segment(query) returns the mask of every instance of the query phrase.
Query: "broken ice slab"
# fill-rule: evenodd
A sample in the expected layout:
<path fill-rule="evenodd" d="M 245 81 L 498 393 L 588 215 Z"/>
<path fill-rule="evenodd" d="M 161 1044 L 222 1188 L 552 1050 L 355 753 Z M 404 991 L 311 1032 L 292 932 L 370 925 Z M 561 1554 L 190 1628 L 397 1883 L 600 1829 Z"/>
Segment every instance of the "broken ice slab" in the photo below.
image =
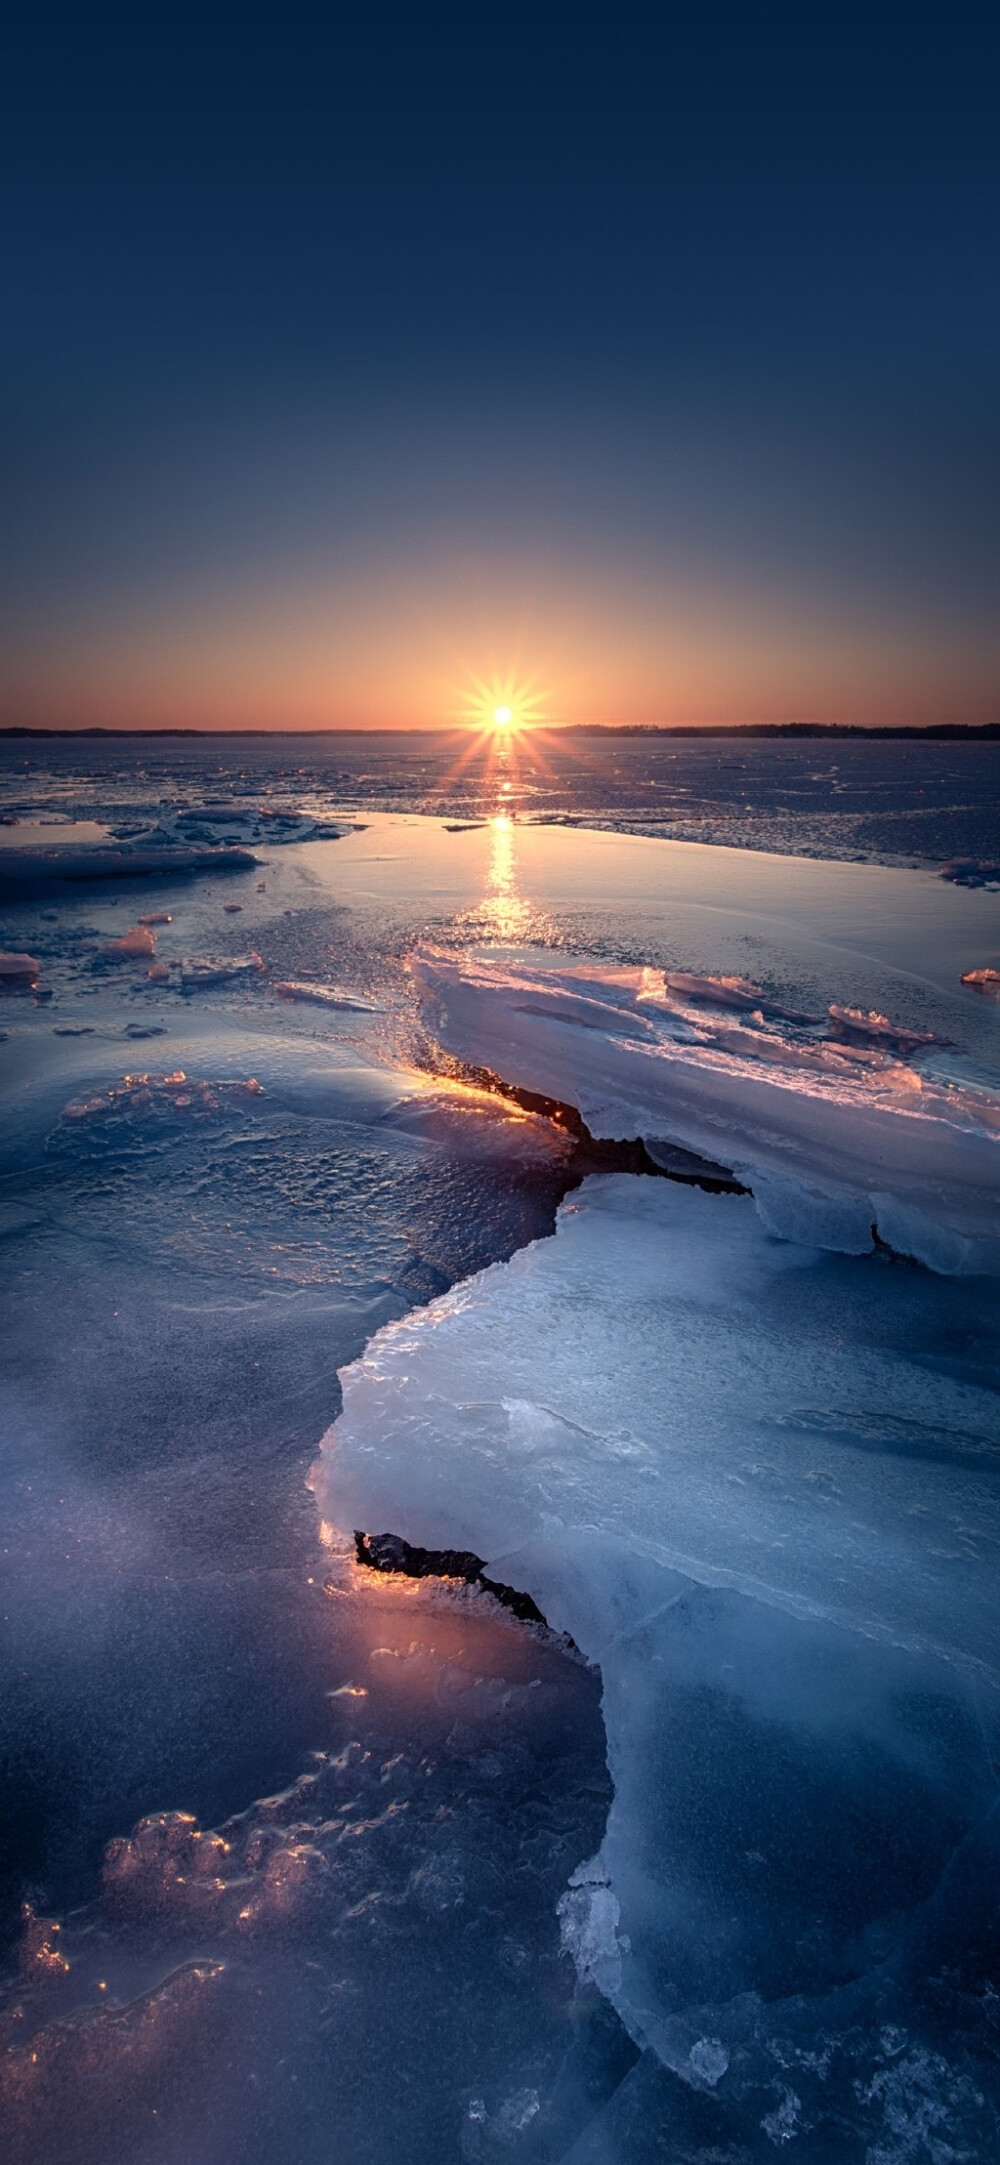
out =
<path fill-rule="evenodd" d="M 1000 1092 L 926 1078 L 888 1050 L 803 1038 L 793 1026 L 754 1029 L 679 1012 L 662 972 L 591 965 L 562 968 L 425 948 L 413 962 L 425 1020 L 450 1054 L 513 1085 L 573 1106 L 596 1138 L 656 1138 L 728 1168 L 752 1190 L 765 1224 L 779 1235 L 853 1253 L 870 1251 L 874 1238 L 945 1273 L 1000 1269 Z"/>
<path fill-rule="evenodd" d="M 422 1546 L 472 1549 L 518 1584 L 511 1551 L 559 1526 L 552 1553 L 592 1528 L 702 1583 L 739 1589 L 807 1617 L 824 1618 L 1000 1674 L 1000 1408 L 995 1392 L 980 1387 L 986 1349 L 995 1342 L 995 1285 L 945 1280 L 874 1257 L 850 1260 L 770 1238 L 747 1196 L 709 1196 L 668 1182 L 618 1175 L 592 1179 L 561 1209 L 556 1241 L 540 1243 L 378 1336 L 344 1380 L 344 1414 L 325 1439 L 322 1466 L 328 1517 L 351 1526 L 387 1526 Z M 557 1591 L 530 1585 L 546 1616 L 594 1649 L 583 1618 L 565 1618 Z M 979 1353 L 966 1381 L 961 1349 L 979 1334 Z M 597 1562 L 590 1561 L 587 1599 L 596 1598 Z"/>
<path fill-rule="evenodd" d="M 229 846 L 180 847 L 171 842 L 138 842 L 87 848 L 69 845 L 44 848 L 0 849 L 0 892 L 29 893 L 59 882 L 76 883 L 108 880 L 248 870 L 256 867 L 258 860 L 250 850 Z"/>
<path fill-rule="evenodd" d="M 326 1437 L 312 1484 L 331 1524 L 393 1527 L 408 1543 L 474 1552 L 491 1576 L 524 1592 L 601 1667 L 614 1800 L 599 1857 L 575 1874 L 562 1904 L 565 1941 L 581 1972 L 611 1998 L 635 2040 L 761 2149 L 798 2131 L 846 2129 L 869 2156 L 900 2102 L 897 2063 L 918 2094 L 923 2076 L 972 2156 L 990 2076 L 984 1989 L 969 1888 L 996 1875 L 989 1844 L 1000 1726 L 1000 1438 L 995 1284 L 948 1280 L 874 1256 L 847 1259 L 773 1240 L 749 1200 L 617 1176 L 588 1181 L 560 1214 L 558 1233 L 379 1333 L 342 1379 L 345 1411 Z M 930 2042 L 938 2021 L 950 2025 L 968 2089 Z M 948 1970 L 947 2002 L 936 2015 L 927 1981 Z"/>
<path fill-rule="evenodd" d="M 759 986 L 739 976 L 729 975 L 714 976 L 687 972 L 672 971 L 664 974 L 664 983 L 669 991 L 690 1002 L 731 1009 L 758 1010 L 771 1017 L 806 1024 L 815 1021 L 815 1017 L 787 1007 L 776 1001 Z"/>
<path fill-rule="evenodd" d="M 846 1006 L 831 1004 L 828 1013 L 831 1036 L 849 1043 L 886 1050 L 905 1056 L 934 1045 L 947 1043 L 933 1033 L 909 1030 L 891 1022 L 888 1017 L 876 1011 L 865 1011 Z"/>

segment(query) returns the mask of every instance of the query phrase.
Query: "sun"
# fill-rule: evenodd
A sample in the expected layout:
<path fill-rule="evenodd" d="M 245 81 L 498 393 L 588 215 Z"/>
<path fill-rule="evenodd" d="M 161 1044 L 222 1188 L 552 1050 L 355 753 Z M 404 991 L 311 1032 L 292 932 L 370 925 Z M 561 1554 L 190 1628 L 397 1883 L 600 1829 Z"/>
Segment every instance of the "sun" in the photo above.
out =
<path fill-rule="evenodd" d="M 470 674 L 455 719 L 479 733 L 500 738 L 509 736 L 513 738 L 540 725 L 544 726 L 546 699 L 536 680 L 522 678 L 511 669 L 490 679 Z"/>

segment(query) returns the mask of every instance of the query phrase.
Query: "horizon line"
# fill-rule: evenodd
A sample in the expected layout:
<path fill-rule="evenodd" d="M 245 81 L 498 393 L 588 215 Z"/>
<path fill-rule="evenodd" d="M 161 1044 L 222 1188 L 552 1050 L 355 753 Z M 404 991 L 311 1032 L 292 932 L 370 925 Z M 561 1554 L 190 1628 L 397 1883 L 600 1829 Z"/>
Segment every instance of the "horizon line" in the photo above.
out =
<path fill-rule="evenodd" d="M 803 722 L 724 724 L 608 724 L 586 723 L 536 724 L 519 734 L 602 735 L 617 737 L 755 737 L 907 739 L 944 740 L 959 738 L 987 741 L 1000 739 L 1000 720 L 983 723 L 871 724 Z M 30 725 L 0 726 L 0 740 L 103 739 L 146 738 L 218 739 L 332 737 L 412 737 L 418 735 L 475 735 L 469 724 L 443 723 L 414 726 L 379 725 L 374 727 L 335 725 L 317 728 L 211 728 L 183 726 L 119 728 L 96 725 L 53 727 Z"/>

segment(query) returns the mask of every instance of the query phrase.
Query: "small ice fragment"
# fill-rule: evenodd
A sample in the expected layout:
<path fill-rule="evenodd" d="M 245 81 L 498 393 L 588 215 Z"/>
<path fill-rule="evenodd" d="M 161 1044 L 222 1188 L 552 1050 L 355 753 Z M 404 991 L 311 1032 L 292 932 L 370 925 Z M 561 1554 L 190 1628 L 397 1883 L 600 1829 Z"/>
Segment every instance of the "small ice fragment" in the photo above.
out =
<path fill-rule="evenodd" d="M 12 951 L 0 951 L 0 982 L 15 983 L 34 983 L 40 973 L 41 964 L 28 953 Z"/>
<path fill-rule="evenodd" d="M 1000 999 L 1000 970 L 987 967 L 981 967 L 961 974 L 961 983 L 987 996 Z"/>
<path fill-rule="evenodd" d="M 255 950 L 244 956 L 185 957 L 180 961 L 181 984 L 185 990 L 221 983 L 263 970 L 263 961 Z"/>
<path fill-rule="evenodd" d="M 366 1012 L 374 1010 L 374 1003 L 360 995 L 354 994 L 337 987 L 298 981 L 282 981 L 274 983 L 273 991 L 284 999 L 322 1005 L 340 1009 Z"/>
<path fill-rule="evenodd" d="M 62 1116 L 66 1120 L 81 1120 L 105 1110 L 108 1101 L 102 1097 L 96 1096 L 88 1100 L 72 1102 L 65 1107 Z"/>
<path fill-rule="evenodd" d="M 1000 881 L 1000 865 L 985 859 L 956 859 L 941 868 L 940 878 L 967 887 L 989 887 Z"/>
<path fill-rule="evenodd" d="M 502 2103 L 495 2117 L 494 2124 L 495 2131 L 502 2141 L 510 2142 L 525 2131 L 541 2109 L 538 2090 L 525 2088 L 514 2093 Z"/>
<path fill-rule="evenodd" d="M 798 2132 L 797 2122 L 801 2107 L 801 2099 L 787 2087 L 783 2092 L 781 2103 L 773 2112 L 765 2116 L 761 2123 L 762 2129 L 773 2143 L 780 2145 L 795 2137 Z M 877 2154 L 869 2149 L 868 2158 L 872 2158 Z"/>
<path fill-rule="evenodd" d="M 54 1976 L 66 1974 L 71 1966 L 57 1944 L 62 1927 L 55 1919 L 37 1917 L 29 1901 L 22 1905 L 23 1932 L 19 1953 L 20 1968 L 25 1977 L 30 1979 L 33 1973 Z"/>
<path fill-rule="evenodd" d="M 689 2061 L 692 2072 L 699 2081 L 713 2088 L 725 2073 L 729 2065 L 729 2053 L 722 2041 L 713 2037 L 705 2037 L 697 2040 L 690 2050 Z"/>
<path fill-rule="evenodd" d="M 901 1055 L 942 1041 L 930 1032 L 922 1032 L 894 1025 L 886 1016 L 876 1011 L 864 1011 L 847 1006 L 832 1004 L 828 1009 L 831 1037 L 851 1045 L 881 1048 Z"/>
<path fill-rule="evenodd" d="M 620 1988 L 622 1943 L 619 1933 L 620 1907 L 602 1864 L 596 1859 L 577 1867 L 557 1905 L 562 1950 L 570 1955 L 582 1984 L 592 1982 L 611 1999 Z"/>
<path fill-rule="evenodd" d="M 110 958 L 125 959 L 149 957 L 155 954 L 155 934 L 139 923 L 130 928 L 126 934 L 105 944 L 100 951 L 103 956 Z"/>

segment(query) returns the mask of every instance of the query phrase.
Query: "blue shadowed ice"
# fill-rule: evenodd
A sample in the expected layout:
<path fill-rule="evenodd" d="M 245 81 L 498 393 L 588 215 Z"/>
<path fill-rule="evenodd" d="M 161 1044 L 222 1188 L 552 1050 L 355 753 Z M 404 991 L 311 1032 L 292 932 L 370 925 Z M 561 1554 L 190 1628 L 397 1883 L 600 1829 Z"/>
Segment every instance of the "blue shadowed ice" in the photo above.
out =
<path fill-rule="evenodd" d="M 316 1479 L 325 1510 L 341 1524 L 399 1528 L 415 1543 L 476 1549 L 492 1575 L 526 1590 L 601 1668 L 614 1800 L 599 1855 L 575 1875 L 561 1906 L 566 1944 L 660 2065 L 715 2101 L 748 2140 L 794 2095 L 794 2133 L 849 2124 L 858 2143 L 878 2144 L 898 2085 L 879 2040 L 891 2030 L 927 2065 L 962 2008 L 933 2091 L 942 2103 L 967 2065 L 978 2069 L 954 2126 L 967 2143 L 979 2125 L 978 2085 L 990 2090 L 992 1970 L 967 1923 L 973 1887 L 996 1884 L 996 1758 L 1000 1735 L 1000 1422 L 981 1356 L 996 1353 L 994 1285 L 945 1282 L 881 1256 L 841 1260 L 773 1238 L 746 1199 L 618 1176 L 590 1181 L 562 1210 L 558 1234 L 379 1334 L 344 1380 L 344 1413 L 327 1438 Z"/>

